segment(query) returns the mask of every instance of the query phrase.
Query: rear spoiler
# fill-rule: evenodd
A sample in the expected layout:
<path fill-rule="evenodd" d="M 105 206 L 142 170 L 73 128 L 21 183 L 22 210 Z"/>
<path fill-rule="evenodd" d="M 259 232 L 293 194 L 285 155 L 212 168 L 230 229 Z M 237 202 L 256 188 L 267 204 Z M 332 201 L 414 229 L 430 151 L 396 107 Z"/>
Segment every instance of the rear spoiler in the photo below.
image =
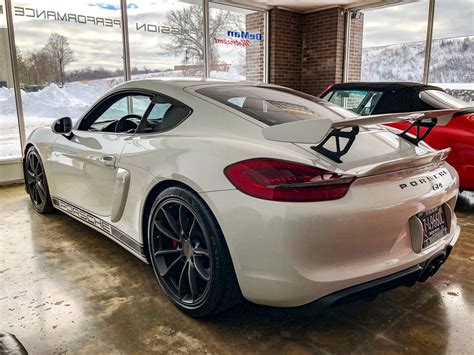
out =
<path fill-rule="evenodd" d="M 348 153 L 359 132 L 359 127 L 377 125 L 396 122 L 412 122 L 409 127 L 398 135 L 402 138 L 416 145 L 427 137 L 433 128 L 437 125 L 446 126 L 453 116 L 459 110 L 449 109 L 445 110 L 438 110 L 419 112 L 386 114 L 363 116 L 359 118 L 335 121 L 328 119 L 311 119 L 292 122 L 266 127 L 262 131 L 265 138 L 269 140 L 283 142 L 309 144 L 315 144 L 312 149 L 338 163 L 341 163 L 341 157 Z M 331 138 L 335 138 L 335 150 L 328 149 L 325 145 Z M 408 132 L 415 127 L 415 135 Z M 421 128 L 425 128 L 424 132 Z"/>

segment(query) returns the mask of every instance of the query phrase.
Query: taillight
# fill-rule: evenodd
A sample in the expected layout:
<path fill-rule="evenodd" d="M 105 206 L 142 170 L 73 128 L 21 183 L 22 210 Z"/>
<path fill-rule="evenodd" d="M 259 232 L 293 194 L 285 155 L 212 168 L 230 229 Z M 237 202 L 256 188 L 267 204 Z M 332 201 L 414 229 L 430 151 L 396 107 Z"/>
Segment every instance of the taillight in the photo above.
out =
<path fill-rule="evenodd" d="M 355 180 L 355 176 L 338 174 L 314 167 L 292 162 L 268 158 L 257 158 L 236 163 L 225 168 L 224 173 L 233 185 L 242 192 L 254 197 L 268 200 L 294 202 L 309 202 L 335 200 L 344 197 L 348 191 L 352 182 Z"/>

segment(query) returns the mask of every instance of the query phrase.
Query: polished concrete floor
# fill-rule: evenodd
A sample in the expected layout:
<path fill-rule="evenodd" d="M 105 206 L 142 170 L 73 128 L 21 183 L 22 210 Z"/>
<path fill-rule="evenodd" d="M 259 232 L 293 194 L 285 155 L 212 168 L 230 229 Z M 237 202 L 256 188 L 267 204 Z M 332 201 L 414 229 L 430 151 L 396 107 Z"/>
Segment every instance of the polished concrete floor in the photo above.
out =
<path fill-rule="evenodd" d="M 104 236 L 60 213 L 39 216 L 31 207 L 22 186 L 0 188 L 0 332 L 14 333 L 31 354 L 54 353 L 170 353 L 174 354 L 197 353 L 320 353 L 324 354 L 333 353 L 379 353 L 474 354 L 474 213 L 459 213 L 462 235 L 449 260 L 436 276 L 411 288 L 401 288 L 379 296 L 375 301 L 342 306 L 319 315 L 305 315 L 243 303 L 226 313 L 209 320 L 196 320 L 183 315 L 168 302 L 155 280 L 151 269 Z"/>

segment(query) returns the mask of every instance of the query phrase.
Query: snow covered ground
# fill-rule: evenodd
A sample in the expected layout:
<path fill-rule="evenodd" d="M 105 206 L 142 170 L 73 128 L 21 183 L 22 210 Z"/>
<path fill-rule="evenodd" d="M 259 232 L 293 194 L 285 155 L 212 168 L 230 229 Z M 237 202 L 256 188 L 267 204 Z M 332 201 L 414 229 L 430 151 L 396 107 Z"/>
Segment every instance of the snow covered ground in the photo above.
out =
<path fill-rule="evenodd" d="M 61 117 L 68 116 L 74 120 L 78 119 L 87 108 L 108 90 L 113 86 L 119 83 L 122 79 L 116 78 L 111 79 L 105 79 L 86 82 L 77 82 L 66 84 L 62 89 L 53 83 L 38 92 L 26 92 L 22 91 L 21 95 L 22 99 L 25 122 L 26 134 L 28 135 L 36 128 L 49 125 L 56 119 Z M 0 88 L 0 157 L 5 158 L 17 157 L 21 155 L 14 93 L 13 89 L 4 88 Z"/>

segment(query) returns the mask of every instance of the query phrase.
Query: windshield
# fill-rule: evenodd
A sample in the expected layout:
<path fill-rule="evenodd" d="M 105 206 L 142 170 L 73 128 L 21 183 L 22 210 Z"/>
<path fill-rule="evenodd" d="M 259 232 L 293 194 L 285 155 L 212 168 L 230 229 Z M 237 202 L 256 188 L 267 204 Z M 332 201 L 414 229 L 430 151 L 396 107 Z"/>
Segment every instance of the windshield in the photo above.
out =
<path fill-rule="evenodd" d="M 325 100 L 352 111 L 358 114 L 363 115 L 371 115 L 377 103 L 382 96 L 382 92 L 378 91 L 364 90 L 360 90 L 348 89 L 344 90 L 340 89 L 342 90 L 337 90 L 328 92 L 323 98 Z"/>
<path fill-rule="evenodd" d="M 280 124 L 302 120 L 327 118 L 325 119 L 339 120 L 359 117 L 351 112 L 309 95 L 298 92 L 290 89 L 269 87 L 259 87 L 244 85 L 226 85 L 207 87 L 196 90 L 196 92 L 235 109 L 260 121 L 270 126 Z"/>
<path fill-rule="evenodd" d="M 469 104 L 450 95 L 443 91 L 439 90 L 424 90 L 419 93 L 420 99 L 427 104 L 434 107 L 438 109 L 460 109 L 465 108 L 470 106 Z"/>

